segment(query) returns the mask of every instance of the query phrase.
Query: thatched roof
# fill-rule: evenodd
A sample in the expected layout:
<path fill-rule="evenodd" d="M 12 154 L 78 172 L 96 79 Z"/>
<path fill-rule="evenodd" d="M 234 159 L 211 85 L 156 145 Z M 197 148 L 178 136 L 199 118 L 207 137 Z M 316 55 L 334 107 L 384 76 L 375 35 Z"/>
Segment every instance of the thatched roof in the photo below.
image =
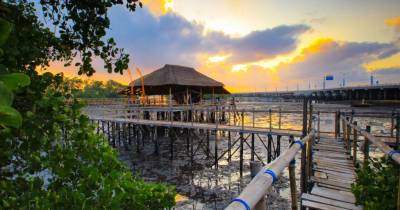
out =
<path fill-rule="evenodd" d="M 193 68 L 183 66 L 166 64 L 165 66 L 153 72 L 143 76 L 146 94 L 163 94 L 167 93 L 169 88 L 171 88 L 176 91 L 180 91 L 184 88 L 189 88 L 192 90 L 201 90 L 204 94 L 211 93 L 212 89 L 216 93 L 230 93 L 223 88 L 223 84 L 205 75 L 200 73 Z M 140 78 L 132 82 L 135 88 L 141 88 L 142 83 Z"/>
<path fill-rule="evenodd" d="M 152 86 L 173 85 L 193 86 L 216 87 L 223 86 L 223 84 L 196 71 L 194 68 L 176 65 L 165 64 L 165 66 L 155 71 L 144 76 L 144 82 L 145 86 Z M 141 86 L 141 79 L 134 80 L 134 86 Z"/>

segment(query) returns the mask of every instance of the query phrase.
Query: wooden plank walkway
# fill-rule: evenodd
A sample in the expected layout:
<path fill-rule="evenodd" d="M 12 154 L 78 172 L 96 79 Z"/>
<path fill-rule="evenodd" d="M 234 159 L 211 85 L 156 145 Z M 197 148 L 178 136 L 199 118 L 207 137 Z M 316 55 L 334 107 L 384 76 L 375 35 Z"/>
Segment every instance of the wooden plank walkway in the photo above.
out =
<path fill-rule="evenodd" d="M 322 137 L 320 141 L 316 143 L 313 149 L 313 175 L 310 180 L 314 182 L 314 185 L 310 193 L 303 193 L 301 196 L 302 206 L 314 209 L 332 210 L 345 209 L 357 210 L 362 209 L 362 206 L 356 206 L 354 194 L 351 191 L 351 185 L 355 180 L 356 172 L 355 174 L 355 169 L 349 155 L 346 151 L 342 140 L 333 138 Z"/>

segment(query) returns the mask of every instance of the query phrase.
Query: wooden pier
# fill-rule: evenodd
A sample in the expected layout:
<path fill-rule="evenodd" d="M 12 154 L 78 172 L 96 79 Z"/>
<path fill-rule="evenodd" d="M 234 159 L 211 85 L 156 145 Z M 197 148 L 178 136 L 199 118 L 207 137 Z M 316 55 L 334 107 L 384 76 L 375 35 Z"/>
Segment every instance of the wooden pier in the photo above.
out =
<path fill-rule="evenodd" d="M 160 155 L 160 148 L 163 143 L 169 148 L 169 158 L 173 160 L 185 156 L 192 164 L 197 161 L 208 161 L 207 165 L 217 169 L 220 161 L 224 159 L 230 162 L 233 155 L 239 153 L 239 171 L 242 178 L 245 163 L 244 150 L 249 149 L 251 153 L 250 164 L 255 161 L 261 163 L 263 167 L 237 198 L 226 209 L 265 209 L 268 189 L 279 177 L 283 170 L 287 167 L 289 171 L 292 209 L 325 209 L 329 210 L 344 209 L 358 210 L 363 207 L 355 205 L 355 198 L 351 191 L 351 185 L 355 180 L 356 176 L 355 169 L 364 165 L 369 161 L 369 148 L 371 144 L 400 164 L 400 154 L 395 152 L 384 142 L 389 139 L 393 142 L 399 143 L 399 128 L 395 126 L 395 118 L 399 122 L 399 115 L 366 113 L 344 112 L 337 111 L 324 113 L 331 114 L 334 122 L 333 131 L 322 131 L 320 127 L 320 111 L 314 111 L 309 101 L 305 101 L 301 110 L 272 110 L 238 109 L 234 107 L 217 105 L 141 107 L 133 106 L 106 106 L 94 111 L 105 112 L 98 114 L 89 114 L 90 119 L 95 126 L 98 133 L 102 133 L 108 140 L 110 145 L 141 153 L 144 147 L 154 146 L 154 155 Z M 390 136 L 383 137 L 375 136 L 370 133 L 370 125 L 363 130 L 354 119 L 363 117 L 391 117 L 391 127 Z M 285 129 L 281 127 L 283 113 L 301 115 L 302 121 L 302 130 Z M 300 172 L 299 195 L 295 177 L 295 156 L 300 151 Z M 266 113 L 267 126 L 261 127 L 256 126 L 255 113 Z M 266 157 L 256 152 L 255 141 L 259 141 L 267 153 Z M 280 146 L 283 139 L 290 142 L 290 148 L 282 151 Z M 228 142 L 227 147 L 221 148 L 219 144 L 221 138 Z M 273 126 L 272 117 L 275 113 L 278 118 L 278 125 Z M 245 115 L 249 121 L 245 123 Z"/>

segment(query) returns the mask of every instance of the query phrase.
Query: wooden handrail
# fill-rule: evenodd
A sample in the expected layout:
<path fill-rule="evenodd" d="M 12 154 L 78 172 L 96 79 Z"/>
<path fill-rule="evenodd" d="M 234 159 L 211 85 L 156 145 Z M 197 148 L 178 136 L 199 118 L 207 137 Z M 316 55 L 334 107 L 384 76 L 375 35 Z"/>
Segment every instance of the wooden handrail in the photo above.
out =
<path fill-rule="evenodd" d="M 302 145 L 306 144 L 315 137 L 315 130 L 312 130 L 307 136 L 300 140 L 292 144 L 290 148 L 286 150 L 283 154 L 262 169 L 252 180 L 237 198 L 233 200 L 226 210 L 234 210 L 243 209 L 245 210 L 249 208 L 253 209 L 256 205 L 266 194 L 269 188 L 282 172 L 289 164 L 295 157 L 298 152 L 302 149 Z"/>
<path fill-rule="evenodd" d="M 343 116 L 341 116 L 342 120 L 345 120 L 343 121 L 352 128 L 357 131 L 371 142 L 381 151 L 392 159 L 398 164 L 400 164 L 400 153 L 399 153 L 395 150 L 394 150 L 384 143 L 380 138 L 376 137 L 360 127 L 352 123 Z"/>

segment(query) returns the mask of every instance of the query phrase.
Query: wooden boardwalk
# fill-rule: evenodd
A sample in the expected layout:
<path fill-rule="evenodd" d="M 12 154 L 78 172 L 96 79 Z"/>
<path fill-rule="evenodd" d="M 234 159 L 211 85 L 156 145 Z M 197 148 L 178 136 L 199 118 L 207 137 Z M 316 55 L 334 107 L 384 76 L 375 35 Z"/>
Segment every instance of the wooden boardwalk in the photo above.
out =
<path fill-rule="evenodd" d="M 356 210 L 363 208 L 355 205 L 355 198 L 351 190 L 351 185 L 355 180 L 356 175 L 352 160 L 350 159 L 350 155 L 346 150 L 342 139 L 329 138 L 323 137 L 320 141 L 316 143 L 313 149 L 313 164 L 311 181 L 315 183 L 310 193 L 303 193 L 301 196 L 302 206 L 317 209 L 332 210 L 347 209 Z"/>

